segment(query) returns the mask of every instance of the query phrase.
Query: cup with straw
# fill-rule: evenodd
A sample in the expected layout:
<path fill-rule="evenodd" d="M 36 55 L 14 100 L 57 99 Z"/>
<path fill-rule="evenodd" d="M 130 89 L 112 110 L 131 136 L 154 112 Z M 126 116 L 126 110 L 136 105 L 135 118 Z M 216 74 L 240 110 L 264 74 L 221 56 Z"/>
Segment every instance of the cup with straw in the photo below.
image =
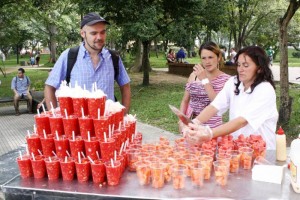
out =
<path fill-rule="evenodd" d="M 32 177 L 33 175 L 32 167 L 31 165 L 30 156 L 26 155 L 22 155 L 22 153 L 23 152 L 19 151 L 19 157 L 17 159 L 18 166 L 20 173 L 21 177 L 24 178 Z"/>
<path fill-rule="evenodd" d="M 120 181 L 121 175 L 121 165 L 120 161 L 114 161 L 111 157 L 111 159 L 105 162 L 106 172 L 107 177 L 107 181 L 108 185 L 113 186 L 118 185 Z"/>
<path fill-rule="evenodd" d="M 77 178 L 78 182 L 87 182 L 89 179 L 90 175 L 90 171 L 92 170 L 90 170 L 91 166 L 90 168 L 90 163 L 88 159 L 82 159 L 81 156 L 80 152 L 78 152 L 78 160 L 79 161 L 75 162 Z"/>

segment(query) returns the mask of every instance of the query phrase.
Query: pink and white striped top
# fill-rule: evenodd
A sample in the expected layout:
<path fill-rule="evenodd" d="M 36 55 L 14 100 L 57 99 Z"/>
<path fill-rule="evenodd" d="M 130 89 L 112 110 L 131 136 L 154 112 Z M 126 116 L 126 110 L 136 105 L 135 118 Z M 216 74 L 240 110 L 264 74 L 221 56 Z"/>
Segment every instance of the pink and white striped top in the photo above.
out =
<path fill-rule="evenodd" d="M 196 80 L 194 81 L 186 84 L 186 88 L 185 89 L 189 92 L 190 96 L 190 107 L 191 107 L 193 111 L 192 116 L 195 117 L 207 106 L 211 103 L 211 102 L 206 92 L 204 87 L 201 82 L 202 81 Z M 230 77 L 230 75 L 223 73 L 218 76 L 212 80 L 210 82 L 215 92 L 218 93 L 222 90 L 223 87 L 226 82 Z M 212 128 L 216 127 L 222 124 L 222 116 L 220 116 L 214 115 L 210 120 L 205 123 L 205 125 L 209 125 Z"/>

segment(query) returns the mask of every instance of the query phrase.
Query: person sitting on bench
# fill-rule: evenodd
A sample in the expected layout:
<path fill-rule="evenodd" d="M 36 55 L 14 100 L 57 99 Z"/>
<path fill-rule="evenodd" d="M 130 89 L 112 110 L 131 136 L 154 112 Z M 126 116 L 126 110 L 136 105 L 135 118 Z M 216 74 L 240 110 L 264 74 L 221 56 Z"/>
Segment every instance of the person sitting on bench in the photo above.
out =
<path fill-rule="evenodd" d="M 12 91 L 13 89 L 14 95 L 14 105 L 16 113 L 16 116 L 20 115 L 19 108 L 19 103 L 20 99 L 27 99 L 27 103 L 28 113 L 32 114 L 32 97 L 29 91 L 30 89 L 30 81 L 29 77 L 25 75 L 25 70 L 22 68 L 20 68 L 19 67 L 17 76 L 12 79 L 11 86 Z"/>

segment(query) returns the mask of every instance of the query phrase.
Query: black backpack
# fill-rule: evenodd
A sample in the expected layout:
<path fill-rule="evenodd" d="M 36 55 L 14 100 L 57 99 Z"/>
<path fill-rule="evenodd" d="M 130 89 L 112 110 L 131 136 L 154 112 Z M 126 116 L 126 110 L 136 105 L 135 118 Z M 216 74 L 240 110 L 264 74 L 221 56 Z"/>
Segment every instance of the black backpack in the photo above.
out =
<path fill-rule="evenodd" d="M 76 62 L 79 50 L 80 47 L 78 46 L 76 47 L 70 48 L 69 53 L 68 51 L 67 69 L 66 80 L 67 84 L 69 84 L 71 76 L 71 72 L 75 63 Z M 119 55 L 116 51 L 108 49 L 112 57 L 113 64 L 114 70 L 114 78 L 116 81 L 119 75 Z"/>

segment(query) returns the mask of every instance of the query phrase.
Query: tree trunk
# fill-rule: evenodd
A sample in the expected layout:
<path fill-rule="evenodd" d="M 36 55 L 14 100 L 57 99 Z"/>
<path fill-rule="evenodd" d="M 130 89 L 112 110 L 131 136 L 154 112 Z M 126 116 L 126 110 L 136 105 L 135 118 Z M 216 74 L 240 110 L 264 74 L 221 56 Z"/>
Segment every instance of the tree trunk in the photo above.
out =
<path fill-rule="evenodd" d="M 150 82 L 149 80 L 150 64 L 148 54 L 149 56 L 149 51 L 150 41 L 144 41 L 142 42 L 143 46 L 143 51 L 144 49 L 142 62 L 143 70 L 143 84 L 144 86 L 148 86 Z"/>
<path fill-rule="evenodd" d="M 142 46 L 141 41 L 137 41 L 137 49 L 135 57 L 134 67 L 133 65 L 130 70 L 132 72 L 141 72 L 142 70 L 142 60 L 143 50 Z"/>
<path fill-rule="evenodd" d="M 281 54 L 280 55 L 280 100 L 279 119 L 279 123 L 282 124 L 289 122 L 291 111 L 292 99 L 289 95 L 289 91 L 288 70 L 288 47 L 287 49 L 288 41 L 288 26 L 290 21 L 299 7 L 300 6 L 300 2 L 296 0 L 291 0 L 288 8 L 286 12 L 283 17 L 279 20 L 279 38 L 280 42 L 279 46 Z"/>
<path fill-rule="evenodd" d="M 49 28 L 50 30 L 50 61 L 51 63 L 55 63 L 56 61 L 56 52 L 57 44 L 56 40 L 57 30 L 56 25 L 52 24 L 51 24 Z"/>
<path fill-rule="evenodd" d="M 17 53 L 16 51 L 17 55 L 17 64 L 19 64 L 19 56 L 20 52 L 19 48 L 19 44 L 16 45 Z"/>

